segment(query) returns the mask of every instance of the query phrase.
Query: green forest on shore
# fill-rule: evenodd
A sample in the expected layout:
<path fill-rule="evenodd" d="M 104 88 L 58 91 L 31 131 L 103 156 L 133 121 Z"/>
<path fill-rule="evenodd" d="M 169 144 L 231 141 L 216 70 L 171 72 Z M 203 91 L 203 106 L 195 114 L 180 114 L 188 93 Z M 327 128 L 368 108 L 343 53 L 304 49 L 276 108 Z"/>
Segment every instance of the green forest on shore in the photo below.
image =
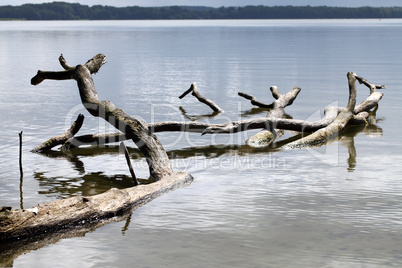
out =
<path fill-rule="evenodd" d="M 133 6 L 125 7 L 118 7 L 97 5 L 91 6 L 83 5 L 76 3 L 72 4 L 64 2 L 51 2 L 53 3 L 33 4 L 26 4 L 19 6 L 0 6 L 0 19 L 5 20 L 151 20 L 204 19 L 317 19 L 378 18 L 402 18 L 402 7 L 361 7 L 353 8 L 320 6 L 275 6 L 271 7 L 265 6 L 223 7 L 217 8 L 197 6 L 182 6 L 148 7 Z"/>

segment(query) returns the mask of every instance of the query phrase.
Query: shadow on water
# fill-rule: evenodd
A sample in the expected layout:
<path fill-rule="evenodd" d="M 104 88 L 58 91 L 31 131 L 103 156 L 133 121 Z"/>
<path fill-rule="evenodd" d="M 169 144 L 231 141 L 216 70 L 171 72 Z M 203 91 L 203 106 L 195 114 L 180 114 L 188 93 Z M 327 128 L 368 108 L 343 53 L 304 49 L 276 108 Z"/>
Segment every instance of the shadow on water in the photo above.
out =
<path fill-rule="evenodd" d="M 183 107 L 180 106 L 179 109 L 184 117 L 189 120 L 192 121 L 197 121 L 201 119 L 209 118 L 213 118 L 219 115 L 221 113 L 217 112 L 213 112 L 209 114 L 201 115 L 188 115 L 186 111 Z"/>
<path fill-rule="evenodd" d="M 34 177 L 38 182 L 42 189 L 39 194 L 56 196 L 59 198 L 65 198 L 78 195 L 83 195 L 88 196 L 102 193 L 114 187 L 122 189 L 134 186 L 130 176 L 122 174 L 117 174 L 109 177 L 101 172 L 86 173 L 84 163 L 79 159 L 82 157 L 104 155 L 116 155 L 120 154 L 119 145 L 106 145 L 108 146 L 97 147 L 93 146 L 73 149 L 67 153 L 53 150 L 41 153 L 41 155 L 51 158 L 57 158 L 64 159 L 72 163 L 73 167 L 79 174 L 76 178 L 71 178 L 49 177 L 40 172 L 35 172 Z M 110 222 L 126 220 L 125 226 L 122 230 L 123 236 L 130 223 L 130 212 L 128 214 L 95 224 L 74 230 L 62 231 L 57 233 L 38 236 L 11 243 L 0 243 L 0 265 L 7 267 L 12 267 L 15 259 L 21 255 L 40 248 L 50 244 L 54 244 L 62 239 L 83 236 Z M 191 147 L 178 150 L 173 150 L 167 152 L 171 160 L 196 157 L 202 156 L 206 158 L 216 158 L 226 155 L 231 156 L 235 154 L 243 156 L 273 153 L 279 151 L 281 146 L 301 138 L 304 134 L 298 134 L 282 140 L 277 141 L 267 148 L 255 148 L 245 145 L 229 145 L 197 147 Z M 349 172 L 353 172 L 357 164 L 357 154 L 354 142 L 354 137 L 360 133 L 374 137 L 382 136 L 383 130 L 375 124 L 382 119 L 376 119 L 375 110 L 370 113 L 370 124 L 361 126 L 347 126 L 341 136 L 335 138 L 327 143 L 337 142 L 348 149 L 349 156 L 347 160 Z M 144 159 L 141 151 L 135 148 L 128 148 L 131 159 Z M 150 179 L 139 179 L 139 183 L 146 184 L 152 182 Z"/>

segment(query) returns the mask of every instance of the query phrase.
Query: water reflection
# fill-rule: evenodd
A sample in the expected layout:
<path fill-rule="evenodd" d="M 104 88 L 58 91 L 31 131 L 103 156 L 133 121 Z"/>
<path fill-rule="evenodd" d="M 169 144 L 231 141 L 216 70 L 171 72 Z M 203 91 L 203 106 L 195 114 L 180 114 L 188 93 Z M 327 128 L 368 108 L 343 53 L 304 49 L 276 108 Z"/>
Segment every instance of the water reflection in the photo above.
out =
<path fill-rule="evenodd" d="M 117 188 L 122 189 L 135 186 L 131 176 L 121 174 L 117 174 L 109 177 L 101 172 L 95 172 L 83 175 L 78 177 L 61 179 L 60 177 L 47 177 L 44 173 L 34 172 L 34 177 L 39 183 L 41 190 L 37 193 L 41 194 L 55 196 L 58 198 L 65 198 L 78 195 L 89 196 L 100 194 L 112 188 Z"/>
<path fill-rule="evenodd" d="M 191 121 L 197 121 L 201 119 L 207 118 L 211 118 L 211 119 L 217 116 L 222 113 L 217 112 L 213 112 L 209 114 L 201 115 L 188 115 L 186 111 L 183 107 L 180 106 L 179 109 L 183 116 L 187 119 Z"/>
<path fill-rule="evenodd" d="M 242 117 L 246 117 L 259 114 L 262 113 L 267 112 L 271 109 L 265 108 L 257 107 L 259 108 L 253 108 L 243 111 L 241 111 L 240 116 Z M 284 113 L 283 118 L 289 119 L 293 119 L 293 117 L 291 115 Z"/>
<path fill-rule="evenodd" d="M 76 237 L 83 237 L 88 233 L 92 232 L 101 227 L 109 223 L 118 221 L 127 220 L 126 224 L 127 228 L 130 222 L 130 214 L 117 217 L 111 219 L 99 222 L 93 223 L 89 223 L 86 225 L 76 229 L 70 229 L 49 234 L 47 233 L 28 238 L 20 241 L 16 241 L 12 243 L 0 243 L 0 267 L 14 267 L 14 261 L 20 256 L 39 249 L 44 247 L 48 245 L 57 243 L 61 240 Z"/>

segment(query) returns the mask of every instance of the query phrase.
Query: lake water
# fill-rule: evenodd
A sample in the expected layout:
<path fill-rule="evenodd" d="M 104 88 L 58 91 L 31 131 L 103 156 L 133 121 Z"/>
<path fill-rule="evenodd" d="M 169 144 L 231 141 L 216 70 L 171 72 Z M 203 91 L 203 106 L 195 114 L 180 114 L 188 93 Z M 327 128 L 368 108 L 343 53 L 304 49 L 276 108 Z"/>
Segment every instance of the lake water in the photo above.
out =
<path fill-rule="evenodd" d="M 246 139 L 258 131 L 251 131 L 231 135 L 203 136 L 192 133 L 161 133 L 157 134 L 171 158 L 174 169 L 192 174 L 195 181 L 189 186 L 164 195 L 136 210 L 127 220 L 111 223 L 79 237 L 57 240 L 36 250 L 26 249 L 0 261 L 3 266 L 22 267 L 400 267 L 402 263 L 402 104 L 402 20 L 249 20 L 243 21 L 100 21 L 44 22 L 0 21 L 0 122 L 2 127 L 0 145 L 0 205 L 28 208 L 41 203 L 76 195 L 93 195 L 114 187 L 130 187 L 129 174 L 124 158 L 115 145 L 77 150 L 70 154 L 34 154 L 29 151 L 49 138 L 64 133 L 81 112 L 87 117 L 79 134 L 114 132 L 112 128 L 102 121 L 91 117 L 82 107 L 75 81 L 46 81 L 37 86 L 30 86 L 30 80 L 38 70 L 61 70 L 57 57 L 62 53 L 70 65 L 82 64 L 98 53 L 106 54 L 108 61 L 94 77 L 100 99 L 109 100 L 128 113 L 149 122 L 189 120 L 202 115 L 198 121 L 222 122 L 265 116 L 267 111 L 254 109 L 249 102 L 237 96 L 237 91 L 248 92 L 267 104 L 273 101 L 268 88 L 275 84 L 283 94 L 296 86 L 303 88 L 293 105 L 286 108 L 286 113 L 293 118 L 314 121 L 320 118 L 326 105 L 346 105 L 348 90 L 346 73 L 353 70 L 374 84 L 385 84 L 384 95 L 370 125 L 349 129 L 340 140 L 319 148 L 299 150 L 252 149 L 244 145 Z M 211 110 L 191 96 L 177 99 L 193 82 L 197 83 L 200 93 L 215 101 L 226 112 L 216 117 L 211 117 Z M 148 178 L 148 169 L 144 158 L 138 155 L 132 142 L 127 141 L 137 177 Z M 23 182 L 20 178 L 18 160 L 18 134 L 23 130 Z M 365 99 L 369 92 L 366 87 L 358 85 L 358 101 Z M 291 137 L 296 133 L 286 133 L 282 140 Z"/>

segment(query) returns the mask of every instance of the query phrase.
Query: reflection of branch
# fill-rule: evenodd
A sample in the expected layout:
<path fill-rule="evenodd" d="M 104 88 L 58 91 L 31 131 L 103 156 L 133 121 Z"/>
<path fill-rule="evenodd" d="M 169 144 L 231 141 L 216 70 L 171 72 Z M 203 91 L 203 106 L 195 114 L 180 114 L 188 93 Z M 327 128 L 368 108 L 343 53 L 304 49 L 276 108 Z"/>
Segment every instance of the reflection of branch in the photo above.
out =
<path fill-rule="evenodd" d="M 29 238 L 18 240 L 12 242 L 6 243 L 0 243 L 0 266 L 4 265 L 4 267 L 13 267 L 13 262 L 20 256 L 39 249 L 52 244 L 55 244 L 61 240 L 76 237 L 83 237 L 87 233 L 92 232 L 108 223 L 121 221 L 126 219 L 131 213 L 123 215 L 114 217 L 109 220 L 90 222 L 86 225 L 79 228 L 73 228 L 53 233 L 38 234 Z"/>
<path fill-rule="evenodd" d="M 212 114 L 200 115 L 187 115 L 187 113 L 184 108 L 180 106 L 179 109 L 184 117 L 191 121 L 197 121 L 204 118 L 213 118 L 220 114 L 221 113 L 216 112 L 210 113 Z"/>
<path fill-rule="evenodd" d="M 383 136 L 383 131 L 381 127 L 379 127 L 376 125 L 378 121 L 379 122 L 383 120 L 381 119 L 376 118 L 376 114 L 378 107 L 377 105 L 372 112 L 371 110 L 369 113 L 369 124 L 365 127 L 364 131 L 365 135 L 373 137 Z"/>
<path fill-rule="evenodd" d="M 347 160 L 348 166 L 347 170 L 350 172 L 352 172 L 355 170 L 357 162 L 356 159 L 357 154 L 356 149 L 354 143 L 354 136 L 356 135 L 355 132 L 347 132 L 340 141 L 341 141 L 341 144 L 347 148 L 349 156 Z"/>
<path fill-rule="evenodd" d="M 251 108 L 251 109 L 244 111 L 243 110 L 240 114 L 241 117 L 246 116 L 254 115 L 262 113 L 267 111 L 267 109 L 263 108 Z"/>
<path fill-rule="evenodd" d="M 125 235 L 125 234 L 128 229 L 131 222 L 131 218 L 132 214 L 130 214 L 127 218 L 124 226 L 121 231 L 123 236 Z"/>
<path fill-rule="evenodd" d="M 57 198 L 66 198 L 74 196 L 91 196 L 103 193 L 112 188 L 124 189 L 135 186 L 135 184 L 130 176 L 122 174 L 118 174 L 111 176 L 104 175 L 102 172 L 95 172 L 72 178 L 63 178 L 61 181 L 59 177 L 47 177 L 44 173 L 34 172 L 34 177 L 45 190 L 40 191 L 41 194 L 49 195 L 53 195 L 57 194 Z M 142 180 L 142 181 L 144 185 L 144 180 Z"/>
<path fill-rule="evenodd" d="M 74 165 L 74 169 L 81 174 L 85 174 L 85 170 L 84 163 L 75 155 L 66 155 L 67 160 L 73 164 Z"/>
<path fill-rule="evenodd" d="M 208 99 L 204 97 L 198 92 L 196 83 L 194 82 L 187 91 L 186 91 L 180 96 L 178 97 L 181 99 L 191 92 L 192 92 L 192 95 L 198 99 L 201 102 L 205 104 L 210 107 L 213 111 L 218 113 L 222 113 L 223 111 L 220 107 L 211 100 Z"/>

